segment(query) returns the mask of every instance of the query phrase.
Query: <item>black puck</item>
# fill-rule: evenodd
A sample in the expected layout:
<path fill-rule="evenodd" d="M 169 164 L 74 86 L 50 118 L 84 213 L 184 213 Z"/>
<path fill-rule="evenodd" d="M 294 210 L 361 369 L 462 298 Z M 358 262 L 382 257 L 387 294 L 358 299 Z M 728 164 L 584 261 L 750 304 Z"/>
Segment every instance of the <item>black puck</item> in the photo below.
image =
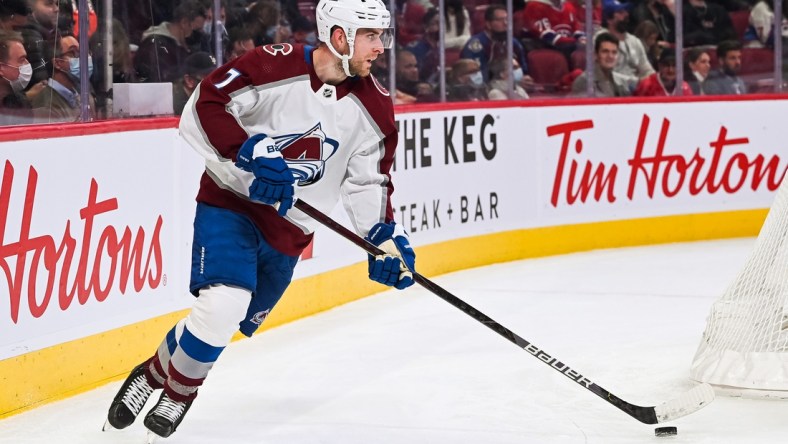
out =
<path fill-rule="evenodd" d="M 677 435 L 677 427 L 673 426 L 669 426 L 667 427 L 659 427 L 655 429 L 655 435 L 658 437 L 673 436 Z"/>

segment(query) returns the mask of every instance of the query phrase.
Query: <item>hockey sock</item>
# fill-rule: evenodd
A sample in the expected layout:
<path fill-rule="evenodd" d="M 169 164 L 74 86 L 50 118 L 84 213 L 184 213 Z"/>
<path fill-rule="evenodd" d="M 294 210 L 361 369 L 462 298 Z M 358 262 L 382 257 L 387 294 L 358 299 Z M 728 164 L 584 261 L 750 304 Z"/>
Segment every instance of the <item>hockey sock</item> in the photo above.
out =
<path fill-rule="evenodd" d="M 175 329 L 176 345 L 171 353 L 167 370 L 167 377 L 164 387 L 166 393 L 174 400 L 184 402 L 194 398 L 199 388 L 221 353 L 230 341 L 240 322 L 245 317 L 251 294 L 248 290 L 221 285 L 213 285 L 202 289 L 190 313 L 186 318 L 181 332 Z"/>

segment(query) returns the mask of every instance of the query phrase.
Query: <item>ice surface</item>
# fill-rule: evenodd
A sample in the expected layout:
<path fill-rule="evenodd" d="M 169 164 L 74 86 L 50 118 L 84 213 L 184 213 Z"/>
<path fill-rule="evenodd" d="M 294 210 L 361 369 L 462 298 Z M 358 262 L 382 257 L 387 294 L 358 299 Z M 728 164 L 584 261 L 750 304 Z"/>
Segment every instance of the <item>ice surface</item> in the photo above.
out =
<path fill-rule="evenodd" d="M 176 434 L 160 443 L 393 444 L 661 443 L 667 438 L 654 437 L 654 427 L 639 423 L 427 291 L 415 287 L 403 292 L 387 292 L 296 322 L 229 346 L 209 377 L 198 398 Z M 634 404 L 655 406 L 694 386 L 687 373 L 711 305 L 735 276 L 753 244 L 752 238 L 599 251 L 500 264 L 437 277 L 434 281 L 516 333 L 565 362 L 616 395 Z M 100 432 L 107 409 L 120 381 L 86 393 L 0 421 L 0 443 L 61 444 L 142 444 L 146 439 L 141 420 L 124 431 Z M 719 397 L 709 407 L 675 422 L 679 435 L 667 439 L 673 443 L 783 443 L 788 435 L 788 402 Z"/>

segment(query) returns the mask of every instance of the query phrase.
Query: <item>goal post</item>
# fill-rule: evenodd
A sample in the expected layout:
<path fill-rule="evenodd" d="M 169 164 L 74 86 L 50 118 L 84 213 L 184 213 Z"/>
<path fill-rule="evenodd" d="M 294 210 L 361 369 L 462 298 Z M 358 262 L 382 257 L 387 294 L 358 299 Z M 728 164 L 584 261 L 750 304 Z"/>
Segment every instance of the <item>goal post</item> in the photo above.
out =
<path fill-rule="evenodd" d="M 713 305 L 708 317 L 706 328 L 690 369 L 690 377 L 695 380 L 712 384 L 720 393 L 741 396 L 788 398 L 788 180 L 783 180 L 747 261 L 732 283 Z"/>

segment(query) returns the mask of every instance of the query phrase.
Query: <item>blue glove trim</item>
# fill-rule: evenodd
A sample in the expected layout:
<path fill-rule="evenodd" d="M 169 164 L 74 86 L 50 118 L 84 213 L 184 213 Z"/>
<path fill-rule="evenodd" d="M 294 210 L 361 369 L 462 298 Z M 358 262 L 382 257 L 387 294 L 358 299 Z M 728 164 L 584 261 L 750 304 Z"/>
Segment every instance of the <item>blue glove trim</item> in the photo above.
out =
<path fill-rule="evenodd" d="M 249 188 L 249 198 L 270 205 L 279 204 L 278 211 L 279 216 L 285 216 L 287 212 L 293 205 L 294 185 L 295 179 L 286 161 L 277 153 L 270 157 L 262 155 L 254 157 L 255 148 L 259 142 L 269 137 L 265 134 L 257 134 L 246 140 L 242 145 L 237 155 L 236 166 L 241 169 L 252 173 L 255 177 Z M 275 150 L 275 145 L 270 145 L 268 151 Z"/>
<path fill-rule="evenodd" d="M 407 235 L 403 229 L 392 222 L 388 224 L 380 223 L 374 225 L 365 239 L 378 247 L 390 240 L 396 249 L 396 255 L 389 251 L 387 256 L 380 256 L 368 255 L 368 269 L 370 279 L 377 282 L 400 289 L 406 288 L 414 283 L 413 278 L 407 272 L 403 273 L 402 264 L 411 272 L 415 272 L 415 253 L 409 243 Z"/>

